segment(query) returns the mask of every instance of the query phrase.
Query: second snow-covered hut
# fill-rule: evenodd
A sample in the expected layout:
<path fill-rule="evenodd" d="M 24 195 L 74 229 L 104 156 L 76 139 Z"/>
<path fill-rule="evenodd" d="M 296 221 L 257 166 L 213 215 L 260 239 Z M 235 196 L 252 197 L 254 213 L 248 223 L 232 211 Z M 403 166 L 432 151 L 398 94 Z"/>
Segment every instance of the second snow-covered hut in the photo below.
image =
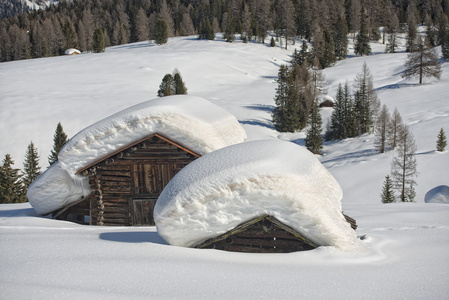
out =
<path fill-rule="evenodd" d="M 190 164 L 176 175 L 161 194 L 155 208 L 155 220 L 158 232 L 169 244 L 188 247 L 209 248 L 243 252 L 289 252 L 307 250 L 320 246 L 332 246 L 347 251 L 366 249 L 342 213 L 342 191 L 338 183 L 310 151 L 293 143 L 277 140 L 264 140 L 237 144 L 215 151 L 200 158 Z"/>
<path fill-rule="evenodd" d="M 27 196 L 31 204 L 39 214 L 52 213 L 53 217 L 85 224 L 98 225 L 153 225 L 153 209 L 159 195 L 167 184 L 180 170 L 200 156 L 229 145 L 245 141 L 246 133 L 232 114 L 202 98 L 182 95 L 159 98 L 139 104 L 117 113 L 86 128 L 73 137 L 63 148 L 58 155 L 58 162 L 53 165 L 28 188 Z"/>

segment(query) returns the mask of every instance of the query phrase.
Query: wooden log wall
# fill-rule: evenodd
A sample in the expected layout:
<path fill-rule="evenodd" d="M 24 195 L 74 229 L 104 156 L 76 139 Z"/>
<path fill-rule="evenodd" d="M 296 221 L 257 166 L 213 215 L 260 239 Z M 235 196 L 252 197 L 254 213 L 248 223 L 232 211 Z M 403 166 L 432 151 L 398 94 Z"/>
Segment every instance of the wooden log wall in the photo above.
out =
<path fill-rule="evenodd" d="M 89 168 L 89 183 L 95 195 L 91 200 L 91 225 L 119 225 L 123 226 L 134 225 L 154 225 L 152 213 L 156 201 L 162 191 L 168 183 L 180 170 L 197 157 L 157 136 L 153 136 L 149 139 L 141 142 L 100 162 Z"/>
<path fill-rule="evenodd" d="M 269 216 L 260 217 L 255 223 L 251 222 L 239 226 L 227 233 L 216 238 L 208 240 L 196 247 L 201 248 L 216 249 L 237 252 L 262 253 L 287 253 L 297 251 L 311 250 L 318 246 L 296 233 L 292 229 Z"/>

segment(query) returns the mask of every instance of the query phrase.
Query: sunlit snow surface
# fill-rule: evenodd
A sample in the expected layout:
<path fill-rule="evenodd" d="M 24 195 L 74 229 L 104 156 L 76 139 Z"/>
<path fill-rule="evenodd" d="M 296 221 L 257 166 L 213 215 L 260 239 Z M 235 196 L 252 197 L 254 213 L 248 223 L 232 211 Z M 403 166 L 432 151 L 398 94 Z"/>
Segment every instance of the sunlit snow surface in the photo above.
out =
<path fill-rule="evenodd" d="M 448 185 L 449 152 L 435 152 L 438 131 L 442 128 L 449 134 L 449 89 L 448 62 L 442 65 L 443 73 L 440 81 L 426 79 L 426 85 L 417 86 L 417 79 L 403 80 L 401 76 L 405 59 L 405 41 L 401 40 L 400 53 L 383 54 L 385 46 L 380 43 L 370 44 L 376 54 L 368 57 L 352 57 L 324 70 L 328 81 L 329 96 L 334 97 L 339 83 L 352 85 L 354 76 L 360 72 L 365 60 L 374 78 L 374 86 L 382 103 L 386 104 L 391 113 L 396 106 L 413 134 L 418 148 L 416 157 L 419 171 L 416 203 L 381 204 L 379 195 L 394 152 L 379 154 L 374 149 L 372 135 L 325 144 L 324 153 L 319 159 L 339 183 L 343 191 L 342 206 L 344 213 L 356 219 L 359 226 L 356 232 L 374 253 L 367 255 L 340 252 L 334 247 L 321 247 L 311 251 L 286 254 L 249 254 L 168 246 L 157 233 L 155 227 L 92 227 L 38 217 L 29 204 L 0 205 L 0 298 L 13 299 L 244 299 L 447 299 L 449 289 L 449 204 L 424 203 L 426 193 L 439 186 Z M 56 126 L 60 121 L 69 138 L 89 125 L 121 110 L 155 97 L 163 76 L 178 67 L 188 88 L 188 94 L 202 97 L 224 108 L 236 116 L 248 134 L 248 140 L 278 138 L 304 145 L 305 131 L 292 134 L 280 134 L 274 130 L 271 121 L 277 74 L 280 65 L 288 62 L 293 49 L 273 48 L 263 44 L 216 41 L 199 41 L 192 37 L 169 39 L 168 45 L 156 46 L 144 42 L 108 48 L 105 53 L 28 60 L 0 64 L 0 155 L 11 154 L 19 168 L 31 139 L 38 148 L 42 168 L 46 168 Z M 326 107 L 321 112 L 325 123 L 332 110 Z"/>

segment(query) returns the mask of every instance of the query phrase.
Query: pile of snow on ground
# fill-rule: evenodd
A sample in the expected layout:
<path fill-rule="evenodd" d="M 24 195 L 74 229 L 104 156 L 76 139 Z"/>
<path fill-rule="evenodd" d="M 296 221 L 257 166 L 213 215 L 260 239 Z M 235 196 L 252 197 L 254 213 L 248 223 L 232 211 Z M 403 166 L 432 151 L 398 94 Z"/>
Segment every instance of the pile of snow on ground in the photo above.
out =
<path fill-rule="evenodd" d="M 366 247 L 357 237 L 355 232 L 345 220 L 341 212 L 342 191 L 336 180 L 321 164 L 313 154 L 304 148 L 292 143 L 278 140 L 261 140 L 230 146 L 204 156 L 191 163 L 177 174 L 166 187 L 156 203 L 154 215 L 158 233 L 170 244 L 180 246 L 190 246 L 224 233 L 244 222 L 265 214 L 271 215 L 291 227 L 316 244 L 324 246 L 333 246 L 345 251 L 365 251 Z"/>
<path fill-rule="evenodd" d="M 443 185 L 434 188 L 427 192 L 425 196 L 425 202 L 428 203 L 448 203 L 449 205 L 449 186 Z"/>
<path fill-rule="evenodd" d="M 28 189 L 27 196 L 31 204 L 39 214 L 45 214 L 63 207 L 80 199 L 90 193 L 87 177 L 75 174 L 81 169 L 138 141 L 157 133 L 164 135 L 179 144 L 201 155 L 237 143 L 245 142 L 246 134 L 235 117 L 225 110 L 202 98 L 182 95 L 166 97 L 150 100 L 121 111 L 94 124 L 81 131 L 68 141 L 58 154 L 58 164 L 53 165 L 37 179 Z"/>

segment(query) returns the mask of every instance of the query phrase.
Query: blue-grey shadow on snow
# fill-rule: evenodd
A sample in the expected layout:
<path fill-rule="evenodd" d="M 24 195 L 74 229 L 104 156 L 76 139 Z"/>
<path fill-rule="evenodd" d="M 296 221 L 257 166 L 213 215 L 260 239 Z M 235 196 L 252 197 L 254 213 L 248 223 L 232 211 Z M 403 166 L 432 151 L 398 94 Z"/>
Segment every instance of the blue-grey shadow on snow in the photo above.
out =
<path fill-rule="evenodd" d="M 335 162 L 349 159 L 354 158 L 361 158 L 373 156 L 379 154 L 379 153 L 377 150 L 373 149 L 366 149 L 368 150 L 364 150 L 355 152 L 347 153 L 331 159 L 321 161 L 322 164 L 331 162 Z"/>
<path fill-rule="evenodd" d="M 2 218 L 9 217 L 23 217 L 27 216 L 38 217 L 42 217 L 38 215 L 37 214 L 33 208 L 20 208 L 20 209 L 0 210 L 0 217 L 4 217 Z"/>
<path fill-rule="evenodd" d="M 383 86 L 375 89 L 375 91 L 385 90 L 392 89 L 396 89 L 408 87 L 412 87 L 419 86 L 419 84 L 409 83 L 399 83 L 397 84 L 392 84 Z"/>
<path fill-rule="evenodd" d="M 100 234 L 99 237 L 100 239 L 109 241 L 125 243 L 152 243 L 164 245 L 169 245 L 163 238 L 159 236 L 157 232 L 143 232 L 140 231 L 136 232 L 105 232 Z"/>
<path fill-rule="evenodd" d="M 240 120 L 239 123 L 245 125 L 251 125 L 265 127 L 270 129 L 274 129 L 272 122 L 268 121 L 268 120 L 264 122 L 265 121 L 260 120 L 252 119 L 248 120 Z"/>
<path fill-rule="evenodd" d="M 261 105 L 248 105 L 243 107 L 249 109 L 254 110 L 263 111 L 271 113 L 274 110 L 275 106 L 271 105 L 265 105 L 259 104 Z"/>

